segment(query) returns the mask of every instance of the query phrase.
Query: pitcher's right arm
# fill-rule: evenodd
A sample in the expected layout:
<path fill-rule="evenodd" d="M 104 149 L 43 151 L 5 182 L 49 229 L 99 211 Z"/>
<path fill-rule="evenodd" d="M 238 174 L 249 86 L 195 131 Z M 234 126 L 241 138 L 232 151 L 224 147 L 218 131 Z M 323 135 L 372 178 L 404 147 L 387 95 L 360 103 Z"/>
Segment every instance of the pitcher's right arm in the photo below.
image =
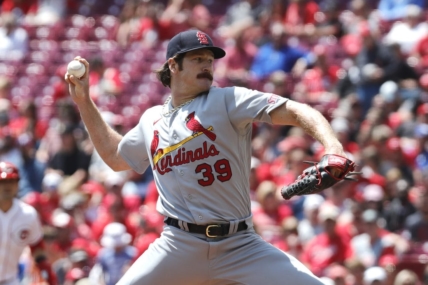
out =
<path fill-rule="evenodd" d="M 79 56 L 73 60 L 77 60 L 84 64 L 86 68 L 85 74 L 79 79 L 68 73 L 65 74 L 65 79 L 69 85 L 69 89 L 71 97 L 78 107 L 80 112 L 81 117 L 86 127 L 92 142 L 95 148 L 105 163 L 115 171 L 121 171 L 131 169 L 127 162 L 122 158 L 118 151 L 119 142 L 122 140 L 122 136 L 110 127 L 103 119 L 97 107 L 89 95 L 89 63 L 84 59 Z"/>

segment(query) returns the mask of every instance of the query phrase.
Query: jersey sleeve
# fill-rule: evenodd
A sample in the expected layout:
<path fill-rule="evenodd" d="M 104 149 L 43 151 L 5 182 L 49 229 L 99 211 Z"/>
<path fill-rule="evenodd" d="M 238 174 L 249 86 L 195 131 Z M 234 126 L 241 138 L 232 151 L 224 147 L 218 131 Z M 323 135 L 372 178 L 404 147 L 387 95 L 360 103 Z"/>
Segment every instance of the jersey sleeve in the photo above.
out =
<path fill-rule="evenodd" d="M 269 114 L 271 111 L 285 103 L 288 99 L 279 96 L 271 93 L 266 93 L 241 87 L 231 88 L 233 94 L 227 94 L 226 99 L 226 106 L 230 121 L 238 129 L 244 128 L 255 121 L 270 123 L 272 123 L 271 118 Z"/>
<path fill-rule="evenodd" d="M 142 123 L 143 117 L 137 126 L 130 130 L 123 138 L 119 144 L 119 152 L 123 159 L 127 162 L 129 166 L 133 168 L 136 172 L 141 174 L 144 173 L 147 168 L 150 164 L 150 162 L 146 146 Z"/>

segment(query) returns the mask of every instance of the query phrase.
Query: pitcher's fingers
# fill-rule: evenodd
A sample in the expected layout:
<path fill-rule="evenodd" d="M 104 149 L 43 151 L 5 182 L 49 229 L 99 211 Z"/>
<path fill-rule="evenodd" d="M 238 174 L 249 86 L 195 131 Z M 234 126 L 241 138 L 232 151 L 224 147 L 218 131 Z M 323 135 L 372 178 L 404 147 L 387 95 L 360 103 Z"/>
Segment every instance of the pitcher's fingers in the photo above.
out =
<path fill-rule="evenodd" d="M 83 78 L 87 77 L 89 73 L 89 63 L 85 58 L 81 58 L 81 57 L 77 60 L 80 62 L 84 64 L 85 66 L 85 74 L 81 77 Z"/>
<path fill-rule="evenodd" d="M 68 73 L 66 73 L 65 78 L 66 82 L 69 84 L 76 85 L 74 81 L 73 83 L 70 79 L 71 76 L 73 76 Z"/>
<path fill-rule="evenodd" d="M 68 79 L 73 85 L 78 85 L 80 84 L 79 79 L 77 79 L 74 75 L 70 75 L 69 74 Z"/>

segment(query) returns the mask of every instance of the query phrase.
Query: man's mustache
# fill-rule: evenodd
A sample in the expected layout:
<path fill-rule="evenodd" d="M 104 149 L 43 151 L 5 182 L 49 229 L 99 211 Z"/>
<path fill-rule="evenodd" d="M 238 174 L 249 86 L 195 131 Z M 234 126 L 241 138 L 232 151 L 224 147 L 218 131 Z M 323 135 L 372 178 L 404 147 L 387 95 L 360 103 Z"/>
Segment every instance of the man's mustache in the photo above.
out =
<path fill-rule="evenodd" d="M 205 78 L 211 80 L 209 81 L 213 81 L 213 77 L 210 73 L 206 72 L 202 73 L 201 73 L 197 75 L 198 80 L 199 79 L 201 79 Z"/>

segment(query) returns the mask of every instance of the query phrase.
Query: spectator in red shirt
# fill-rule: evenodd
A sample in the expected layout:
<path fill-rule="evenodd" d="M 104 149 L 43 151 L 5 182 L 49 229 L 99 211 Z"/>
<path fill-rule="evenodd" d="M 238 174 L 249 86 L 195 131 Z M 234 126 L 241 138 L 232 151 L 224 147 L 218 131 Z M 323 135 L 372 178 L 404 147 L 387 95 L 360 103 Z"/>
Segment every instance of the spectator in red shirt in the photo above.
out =
<path fill-rule="evenodd" d="M 151 243 L 159 237 L 163 227 L 163 216 L 161 215 L 155 210 L 145 206 L 142 206 L 140 212 L 140 226 L 133 244 L 137 250 L 136 259 L 147 250 Z"/>
<path fill-rule="evenodd" d="M 326 274 L 325 278 L 326 277 L 334 281 L 334 285 L 349 285 L 348 279 L 349 273 L 346 267 L 343 266 L 338 264 L 333 264 L 328 267 L 325 269 Z"/>
<path fill-rule="evenodd" d="M 249 39 L 248 33 L 244 32 L 235 37 L 233 45 L 225 48 L 226 56 L 218 61 L 215 76 L 219 79 L 222 84 L 220 85 L 229 85 L 231 84 L 236 85 L 243 86 L 247 85 L 249 78 L 248 72 L 250 68 L 254 58 L 256 56 L 258 49 Z"/>
<path fill-rule="evenodd" d="M 16 9 L 16 10 L 20 9 L 23 14 L 34 14 L 37 12 L 38 6 L 38 0 L 4 0 L 2 4 L 1 5 L 1 11 L 4 12 L 11 12 Z"/>
<path fill-rule="evenodd" d="M 282 199 L 277 196 L 278 191 L 278 185 L 271 181 L 263 181 L 258 187 L 256 191 L 256 196 L 259 206 L 254 208 L 252 212 L 253 212 L 254 223 L 257 229 L 261 236 L 268 240 L 274 236 L 278 235 L 280 231 L 280 227 L 284 219 L 292 215 L 292 211 L 290 207 L 282 201 Z"/>
<path fill-rule="evenodd" d="M 337 99 L 331 91 L 333 86 L 338 79 L 337 75 L 340 68 L 336 65 L 329 63 L 327 57 L 327 47 L 322 45 L 318 45 L 313 48 L 313 53 L 316 59 L 312 67 L 304 71 L 300 82 L 296 86 L 293 96 L 295 97 L 299 95 L 298 100 L 312 104 L 320 104 L 326 102 L 329 104 L 335 103 Z"/>
<path fill-rule="evenodd" d="M 281 233 L 278 239 L 271 241 L 273 245 L 278 248 L 297 258 L 302 254 L 303 246 L 298 236 L 298 221 L 295 217 L 291 216 L 283 220 L 281 228 Z"/>
<path fill-rule="evenodd" d="M 415 49 L 410 54 L 414 57 L 410 58 L 417 64 L 417 68 L 420 70 L 426 70 L 428 67 L 428 35 L 423 38 L 416 44 Z"/>
<path fill-rule="evenodd" d="M 325 268 L 332 263 L 337 263 L 342 264 L 345 260 L 351 256 L 351 249 L 344 239 L 336 230 L 336 220 L 339 216 L 339 209 L 332 205 L 326 205 L 320 209 L 319 216 L 320 221 L 323 223 L 324 228 L 324 232 L 315 237 L 308 243 L 303 252 L 301 258 L 302 262 L 306 264 L 312 272 L 318 276 L 322 275 Z"/>
<path fill-rule="evenodd" d="M 305 36 L 313 33 L 315 29 L 314 25 L 316 21 L 315 20 L 315 15 L 319 10 L 318 4 L 312 0 L 292 0 L 287 9 L 284 18 L 284 22 L 286 29 L 290 35 L 299 36 Z"/>
<path fill-rule="evenodd" d="M 158 22 L 157 16 L 159 5 L 151 1 L 126 1 L 119 17 L 120 23 L 117 29 L 116 40 L 120 45 L 125 47 L 134 42 L 142 40 L 143 46 L 152 47 L 157 42 L 158 38 L 157 24 Z"/>
<path fill-rule="evenodd" d="M 44 137 L 48 128 L 48 122 L 41 120 L 38 116 L 38 110 L 36 105 L 34 101 L 30 100 L 22 100 L 18 106 L 19 116 L 11 120 L 9 124 L 11 131 L 15 137 L 27 132 L 38 142 Z"/>

